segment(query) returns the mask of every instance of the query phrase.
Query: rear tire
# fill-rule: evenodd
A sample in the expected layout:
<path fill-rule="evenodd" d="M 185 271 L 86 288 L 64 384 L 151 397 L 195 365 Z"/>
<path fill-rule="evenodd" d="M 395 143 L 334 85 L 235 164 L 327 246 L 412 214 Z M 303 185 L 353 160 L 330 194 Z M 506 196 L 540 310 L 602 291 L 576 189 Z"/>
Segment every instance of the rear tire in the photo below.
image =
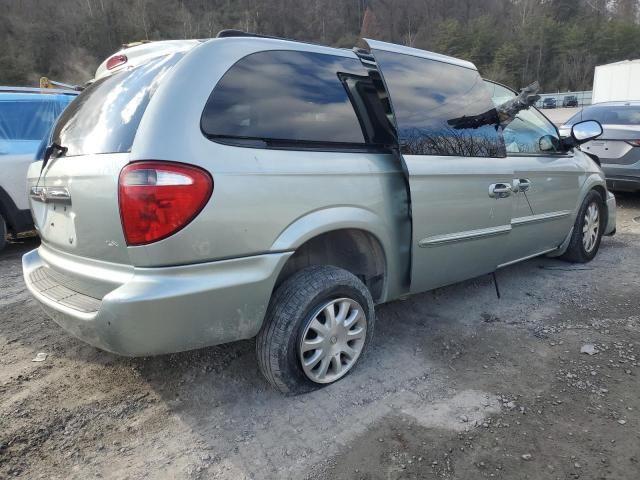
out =
<path fill-rule="evenodd" d="M 573 231 L 568 248 L 561 258 L 574 263 L 586 263 L 592 260 L 596 255 L 598 251 L 605 226 L 605 204 L 601 196 L 598 192 L 591 190 L 586 196 L 580 208 L 575 222 Z"/>
<path fill-rule="evenodd" d="M 0 213 L 0 251 L 2 251 L 6 245 L 7 231 L 6 223 L 3 216 Z"/>
<path fill-rule="evenodd" d="M 276 388 L 286 394 L 298 394 L 312 391 L 339 380 L 352 371 L 369 344 L 373 335 L 374 320 L 374 307 L 370 291 L 356 276 L 345 270 L 331 266 L 310 266 L 294 274 L 280 286 L 272 297 L 262 328 L 257 337 L 256 346 L 259 367 L 266 379 Z"/>

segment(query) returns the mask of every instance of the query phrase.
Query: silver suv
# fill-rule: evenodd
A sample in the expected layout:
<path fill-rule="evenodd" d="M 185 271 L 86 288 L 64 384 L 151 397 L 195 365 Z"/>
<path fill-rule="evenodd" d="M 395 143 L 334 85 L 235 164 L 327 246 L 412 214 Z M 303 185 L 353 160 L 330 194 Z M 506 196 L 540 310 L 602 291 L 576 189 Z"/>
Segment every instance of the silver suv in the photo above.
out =
<path fill-rule="evenodd" d="M 285 393 L 305 392 L 341 379 L 353 368 L 370 342 L 374 331 L 374 305 L 491 272 L 503 266 L 541 254 L 561 255 L 583 263 L 595 257 L 602 235 L 615 229 L 615 202 L 596 163 L 571 146 L 600 134 L 596 121 L 574 125 L 572 142 L 560 142 L 556 128 L 535 109 L 510 109 L 517 96 L 502 86 L 483 82 L 473 64 L 434 53 L 368 40 L 369 50 L 344 50 L 285 40 L 227 34 L 183 52 L 174 53 L 96 81 L 71 104 L 56 125 L 45 161 L 32 165 L 29 180 L 32 211 L 43 243 L 23 257 L 24 275 L 29 290 L 55 321 L 78 338 L 108 351 L 131 356 L 163 354 L 256 337 L 258 364 L 269 382 Z"/>

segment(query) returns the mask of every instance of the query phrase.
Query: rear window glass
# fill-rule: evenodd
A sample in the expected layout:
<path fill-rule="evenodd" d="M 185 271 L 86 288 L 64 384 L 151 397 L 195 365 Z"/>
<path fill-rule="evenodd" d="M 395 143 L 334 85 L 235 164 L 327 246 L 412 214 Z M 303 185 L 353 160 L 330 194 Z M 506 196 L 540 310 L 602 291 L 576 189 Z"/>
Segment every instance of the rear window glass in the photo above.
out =
<path fill-rule="evenodd" d="M 602 124 L 617 125 L 640 125 L 640 106 L 625 105 L 611 106 L 603 106 L 592 106 L 584 108 L 581 112 L 579 112 L 566 122 L 566 125 L 572 125 L 579 122 L 589 120 L 596 120 Z"/>
<path fill-rule="evenodd" d="M 387 85 L 396 119 L 401 152 L 410 155 L 442 155 L 484 157 L 506 156 L 504 143 L 499 126 L 499 119 L 490 94 L 478 72 L 471 69 L 421 57 L 378 50 L 373 50 L 374 55 Z"/>
<path fill-rule="evenodd" d="M 67 156 L 91 154 L 128 152 L 131 148 L 139 123 L 148 104 L 163 77 L 185 54 L 177 53 L 153 60 L 138 67 L 122 71 L 98 80 L 83 91 L 80 96 L 70 104 L 58 121 L 54 130 L 52 140 L 67 149 Z"/>
<path fill-rule="evenodd" d="M 0 98 L 0 140 L 31 141 L 41 141 L 47 136 L 55 121 L 69 103 L 75 97 L 71 95 L 39 95 L 33 94 L 33 98 L 5 99 Z"/>
<path fill-rule="evenodd" d="M 312 142 L 346 144 L 365 144 L 365 137 L 361 123 L 351 103 L 348 83 L 358 78 L 367 79 L 367 71 L 357 59 L 309 52 L 287 51 L 266 51 L 252 54 L 240 60 L 227 71 L 215 87 L 204 109 L 201 120 L 202 131 L 208 138 L 219 141 L 246 139 L 261 140 L 272 146 L 288 142 Z"/>

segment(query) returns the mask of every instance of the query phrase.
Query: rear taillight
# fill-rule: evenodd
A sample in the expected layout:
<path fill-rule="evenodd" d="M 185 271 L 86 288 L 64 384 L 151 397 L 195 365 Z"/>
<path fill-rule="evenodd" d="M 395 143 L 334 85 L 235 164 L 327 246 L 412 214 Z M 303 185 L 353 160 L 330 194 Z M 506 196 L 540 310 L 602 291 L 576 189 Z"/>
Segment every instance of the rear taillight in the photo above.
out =
<path fill-rule="evenodd" d="M 109 71 L 124 64 L 128 61 L 128 59 L 126 55 L 113 55 L 107 60 L 106 67 Z"/>
<path fill-rule="evenodd" d="M 631 145 L 635 147 L 640 147 L 640 140 L 627 140 L 626 142 Z"/>
<path fill-rule="evenodd" d="M 121 220 L 126 241 L 129 246 L 147 244 L 166 238 L 183 228 L 196 217 L 208 201 L 213 191 L 213 180 L 207 172 L 197 167 L 178 163 L 151 161 L 143 161 L 130 164 L 123 168 L 119 177 L 119 204 Z"/>

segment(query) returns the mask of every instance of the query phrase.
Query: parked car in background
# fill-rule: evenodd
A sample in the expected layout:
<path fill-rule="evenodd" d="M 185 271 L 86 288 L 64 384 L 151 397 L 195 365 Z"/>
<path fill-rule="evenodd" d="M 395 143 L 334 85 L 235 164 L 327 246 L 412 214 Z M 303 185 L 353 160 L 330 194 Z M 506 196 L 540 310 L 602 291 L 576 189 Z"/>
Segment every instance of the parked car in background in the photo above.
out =
<path fill-rule="evenodd" d="M 555 126 L 534 109 L 514 116 L 496 109 L 497 96 L 509 103 L 516 95 L 504 87 L 498 94 L 486 86 L 473 63 L 421 50 L 367 39 L 369 50 L 350 50 L 228 32 L 225 37 L 203 42 L 190 50 L 162 56 L 95 82 L 63 114 L 52 133 L 53 153 L 45 168 L 40 161 L 30 168 L 31 209 L 43 243 L 22 258 L 27 288 L 52 318 L 72 334 L 100 348 L 123 355 L 140 356 L 181 351 L 255 337 L 259 368 L 271 384 L 285 393 L 307 392 L 341 379 L 352 370 L 371 341 L 375 322 L 374 305 L 495 271 L 501 267 L 542 254 L 561 256 L 573 262 L 588 262 L 596 256 L 602 235 L 615 231 L 615 202 L 595 161 L 572 146 L 596 137 L 602 130 L 597 122 L 576 123 L 571 142 L 560 142 Z M 509 125 L 509 146 L 501 133 Z"/>
<path fill-rule="evenodd" d="M 568 95 L 563 98 L 563 107 L 577 107 L 578 105 L 578 100 L 576 96 L 574 95 Z"/>
<path fill-rule="evenodd" d="M 564 136 L 570 135 L 571 127 L 579 122 L 587 120 L 596 120 L 602 124 L 604 132 L 602 136 L 581 146 L 585 152 L 595 155 L 599 158 L 609 186 L 612 190 L 631 191 L 640 191 L 640 101 L 634 102 L 609 102 L 591 105 L 572 116 L 565 124 L 560 127 L 560 133 Z"/>
<path fill-rule="evenodd" d="M 150 41 L 136 42 L 123 45 L 121 49 L 102 62 L 98 67 L 93 81 L 113 74 L 123 69 L 139 66 L 152 59 L 172 53 L 186 51 L 201 43 L 201 40 L 166 40 L 162 41 Z"/>
<path fill-rule="evenodd" d="M 7 234 L 16 234 L 34 229 L 29 207 L 26 186 L 27 169 L 35 159 L 36 151 L 50 131 L 56 119 L 68 104 L 74 99 L 78 92 L 61 90 L 13 87 L 0 87 L 0 251 L 5 245 Z"/>
<path fill-rule="evenodd" d="M 543 109 L 552 109 L 556 108 L 557 105 L 556 100 L 554 97 L 547 97 L 543 99 L 542 106 Z"/>

